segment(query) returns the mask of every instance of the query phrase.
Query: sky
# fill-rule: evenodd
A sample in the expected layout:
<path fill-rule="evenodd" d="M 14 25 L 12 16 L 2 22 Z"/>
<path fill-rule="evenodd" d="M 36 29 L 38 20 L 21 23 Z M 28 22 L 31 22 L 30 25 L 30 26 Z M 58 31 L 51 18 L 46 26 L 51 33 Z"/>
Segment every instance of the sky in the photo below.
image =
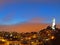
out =
<path fill-rule="evenodd" d="M 58 0 L 0 0 L 0 25 L 10 25 L 19 23 L 28 22 L 34 22 L 35 24 L 36 20 L 38 22 L 47 23 L 51 23 L 51 21 L 54 17 L 56 19 L 56 23 L 60 23 L 60 19 L 59 21 L 60 17 L 60 1 Z"/>

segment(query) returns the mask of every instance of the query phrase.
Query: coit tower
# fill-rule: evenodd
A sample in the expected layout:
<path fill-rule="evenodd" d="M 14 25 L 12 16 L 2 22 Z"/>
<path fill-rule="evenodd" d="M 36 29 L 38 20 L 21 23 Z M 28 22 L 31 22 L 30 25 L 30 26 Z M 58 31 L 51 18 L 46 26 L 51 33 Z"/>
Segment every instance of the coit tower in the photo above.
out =
<path fill-rule="evenodd" d="M 56 25 L 55 22 L 55 18 L 53 18 L 52 23 L 52 30 L 55 30 L 56 26 L 55 28 Z"/>

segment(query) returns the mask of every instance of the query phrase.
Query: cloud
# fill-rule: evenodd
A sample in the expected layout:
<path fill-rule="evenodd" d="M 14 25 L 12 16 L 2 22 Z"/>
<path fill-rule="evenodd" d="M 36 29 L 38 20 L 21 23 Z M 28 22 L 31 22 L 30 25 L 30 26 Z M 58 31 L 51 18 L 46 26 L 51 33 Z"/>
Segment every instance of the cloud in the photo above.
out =
<path fill-rule="evenodd" d="M 50 3 L 48 2 L 52 3 L 50 2 L 55 3 L 53 2 L 57 3 L 60 2 L 60 0 L 0 0 L 0 4 L 11 3 L 20 3 L 24 2 L 22 3 L 26 2 L 30 3 L 28 2 L 33 3 L 35 2 L 36 4 L 36 2 L 39 3 L 37 2 L 42 3 Z"/>
<path fill-rule="evenodd" d="M 56 3 L 60 3 L 60 0 L 0 0 L 0 8 L 4 7 L 6 4 L 10 4 L 8 5 L 12 4 L 16 4 L 27 3 L 40 3 L 38 4 L 43 3 L 41 4 L 46 3 L 50 3 L 48 4 L 54 3 L 52 4 Z"/>
<path fill-rule="evenodd" d="M 12 3 L 16 3 L 16 0 L 0 0 L 0 5 L 11 4 Z"/>
<path fill-rule="evenodd" d="M 39 17 L 36 17 L 31 19 L 27 22 L 32 23 L 42 23 L 47 19 Z"/>
<path fill-rule="evenodd" d="M 3 17 L 5 18 L 1 19 L 5 22 L 12 21 L 10 20 L 14 19 L 14 13 L 9 13 L 11 14 L 7 14 L 6 16 Z"/>
<path fill-rule="evenodd" d="M 18 0 L 16 1 L 20 3 L 23 2 L 34 3 L 34 2 L 37 3 L 56 3 L 60 2 L 60 0 Z"/>

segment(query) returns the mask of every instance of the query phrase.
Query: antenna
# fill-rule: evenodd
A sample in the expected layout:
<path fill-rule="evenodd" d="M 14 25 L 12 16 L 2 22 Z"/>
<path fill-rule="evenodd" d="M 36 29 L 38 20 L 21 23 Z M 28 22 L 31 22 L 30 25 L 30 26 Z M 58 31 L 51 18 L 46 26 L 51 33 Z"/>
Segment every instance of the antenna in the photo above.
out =
<path fill-rule="evenodd" d="M 52 29 L 55 30 L 55 18 L 53 18 L 52 23 Z"/>

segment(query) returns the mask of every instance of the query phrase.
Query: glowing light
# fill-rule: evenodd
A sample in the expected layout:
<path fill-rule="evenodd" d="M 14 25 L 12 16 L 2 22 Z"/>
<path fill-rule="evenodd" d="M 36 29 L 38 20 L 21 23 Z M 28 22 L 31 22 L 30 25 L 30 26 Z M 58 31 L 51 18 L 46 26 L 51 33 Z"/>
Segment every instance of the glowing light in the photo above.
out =
<path fill-rule="evenodd" d="M 49 41 L 49 39 L 46 39 L 46 41 Z"/>
<path fill-rule="evenodd" d="M 36 35 L 33 35 L 33 38 L 36 38 Z"/>
<path fill-rule="evenodd" d="M 52 36 L 51 39 L 54 39 L 56 37 Z"/>
<path fill-rule="evenodd" d="M 3 39 L 2 39 L 3 42 L 7 41 Z"/>
<path fill-rule="evenodd" d="M 31 39 L 29 36 L 29 41 Z"/>
<path fill-rule="evenodd" d="M 10 38 L 11 37 L 14 35 L 10 34 Z"/>
<path fill-rule="evenodd" d="M 30 42 L 33 43 L 35 42 Z"/>

